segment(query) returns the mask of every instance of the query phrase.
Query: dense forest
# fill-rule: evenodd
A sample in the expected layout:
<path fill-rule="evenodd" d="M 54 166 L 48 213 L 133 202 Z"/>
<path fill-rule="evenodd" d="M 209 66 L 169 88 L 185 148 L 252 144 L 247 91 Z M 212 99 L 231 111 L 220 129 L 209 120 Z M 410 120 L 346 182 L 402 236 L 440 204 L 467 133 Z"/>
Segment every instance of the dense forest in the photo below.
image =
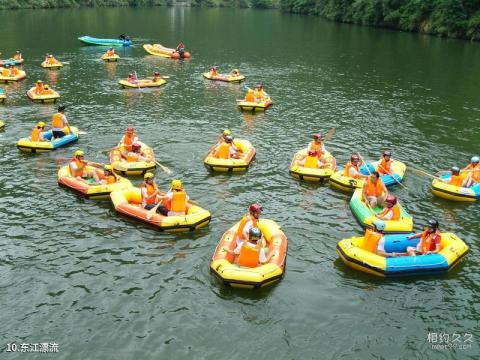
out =
<path fill-rule="evenodd" d="M 185 2 L 192 6 L 231 7 L 238 7 L 245 8 L 250 7 L 259 9 L 278 8 L 285 12 L 321 16 L 330 20 L 372 26 L 378 26 L 409 31 L 425 33 L 448 37 L 454 37 L 480 41 L 480 0 L 0 0 L 0 9 L 65 7 L 80 6 L 146 6 L 171 5 L 175 2 Z"/>

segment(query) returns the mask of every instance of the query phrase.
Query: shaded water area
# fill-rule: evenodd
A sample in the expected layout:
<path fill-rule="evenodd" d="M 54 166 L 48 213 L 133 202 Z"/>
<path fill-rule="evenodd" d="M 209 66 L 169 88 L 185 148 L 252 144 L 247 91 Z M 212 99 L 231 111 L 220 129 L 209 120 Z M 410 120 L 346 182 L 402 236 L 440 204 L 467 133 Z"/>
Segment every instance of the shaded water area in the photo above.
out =
<path fill-rule="evenodd" d="M 58 359 L 210 359 L 214 358 L 247 359 L 475 359 L 479 358 L 479 206 L 448 202 L 431 196 L 430 180 L 408 171 L 405 180 L 408 191 L 397 187 L 392 190 L 412 215 L 418 231 L 429 217 L 437 217 L 443 229 L 457 233 L 472 249 L 466 260 L 446 276 L 388 280 L 379 279 L 351 270 L 338 259 L 335 249 L 338 240 L 363 233 L 348 208 L 349 195 L 324 186 L 301 183 L 288 176 L 288 167 L 293 154 L 309 141 L 311 133 L 337 129 L 327 147 L 343 166 L 352 151 L 359 151 L 367 159 L 377 159 L 383 149 L 391 149 L 395 157 L 431 172 L 467 163 L 472 154 L 479 154 L 480 44 L 325 22 L 317 18 L 283 15 L 278 12 L 222 9 L 159 8 L 1 11 L 0 50 L 5 58 L 19 48 L 26 58 L 27 80 L 6 87 L 9 97 L 0 112 L 7 128 L 0 136 L 0 344 L 54 342 L 59 343 Z M 108 162 L 104 152 L 116 144 L 127 124 L 134 124 L 142 141 L 153 146 L 160 161 L 174 170 L 171 177 L 157 170 L 157 182 L 165 189 L 174 175 L 182 179 L 190 196 L 212 212 L 212 224 L 196 233 L 168 235 L 117 216 L 109 202 L 87 201 L 57 186 L 56 172 L 62 161 L 80 147 L 92 161 Z M 220 237 L 254 201 L 263 204 L 265 217 L 279 222 L 289 239 L 286 275 L 278 285 L 253 292 L 224 288 L 209 272 L 209 262 Z M 32 104 L 24 94 L 37 78 L 46 81 L 60 92 L 71 124 L 87 132 L 74 146 L 47 154 L 31 156 L 18 153 L 14 143 L 29 132 L 37 120 L 49 121 L 54 106 Z M 238 138 L 248 138 L 256 147 L 258 155 L 246 175 L 212 177 L 203 166 L 203 158 L 223 128 L 230 128 Z M 263 81 L 275 104 L 264 114 L 243 114 L 235 108 L 235 100 L 244 95 L 243 85 L 211 83 L 200 75 L 215 63 L 225 72 L 238 66 L 247 77 L 247 86 Z M 83 46 L 76 38 L 83 35 L 115 37 L 124 32 L 134 38 L 135 47 L 119 50 L 122 60 L 117 64 L 103 64 L 99 59 L 105 48 Z M 157 90 L 121 90 L 116 82 L 135 70 L 141 78 L 157 70 L 170 77 L 166 86 Z M 140 44 L 156 42 L 173 47 L 182 39 L 193 53 L 191 60 L 180 62 L 147 56 Z M 473 334 L 471 348 L 463 350 L 434 350 L 427 340 L 428 333 Z M 71 64 L 56 72 L 44 71 L 39 65 L 46 51 Z M 0 358 L 33 358 L 40 355 L 3 354 Z"/>

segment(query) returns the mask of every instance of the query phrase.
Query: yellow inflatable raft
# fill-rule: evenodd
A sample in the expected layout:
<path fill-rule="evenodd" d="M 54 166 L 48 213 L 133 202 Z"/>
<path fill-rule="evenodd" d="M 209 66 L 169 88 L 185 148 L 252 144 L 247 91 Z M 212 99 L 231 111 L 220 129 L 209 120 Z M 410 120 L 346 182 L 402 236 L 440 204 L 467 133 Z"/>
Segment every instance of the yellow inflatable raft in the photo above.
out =
<path fill-rule="evenodd" d="M 204 164 L 210 171 L 217 172 L 243 172 L 248 169 L 250 164 L 253 160 L 256 154 L 255 148 L 253 146 L 248 140 L 234 139 L 234 143 L 235 145 L 241 153 L 241 157 L 237 159 L 233 158 L 225 159 L 216 158 L 214 155 L 215 149 L 212 149 L 204 160 Z"/>
<path fill-rule="evenodd" d="M 236 239 L 236 234 L 239 224 L 236 224 L 225 233 L 216 248 L 210 266 L 211 271 L 225 284 L 237 288 L 246 288 L 251 289 L 272 284 L 278 281 L 283 277 L 285 269 L 288 244 L 287 238 L 279 226 L 274 221 L 266 219 L 261 219 L 258 223 L 258 227 L 261 231 L 268 247 L 268 254 L 274 253 L 269 262 L 253 267 L 244 267 L 239 265 L 235 260 L 235 255 L 228 253 L 224 248 L 229 249 L 233 251 L 237 246 Z"/>
<path fill-rule="evenodd" d="M 205 72 L 207 73 L 203 73 L 203 77 L 209 80 L 215 81 L 230 82 L 240 82 L 245 80 L 245 76 L 243 75 L 234 76 L 230 74 L 219 74 L 216 76 L 212 76 L 210 72 Z"/>
<path fill-rule="evenodd" d="M 132 187 L 131 182 L 127 179 L 117 175 L 118 182 L 111 184 L 93 184 L 78 180 L 71 175 L 69 165 L 60 168 L 58 172 L 58 185 L 71 189 L 76 193 L 90 199 L 104 200 L 110 198 L 110 192 L 117 190 L 123 190 Z M 86 172 L 96 172 L 100 177 L 104 171 L 92 166 L 86 166 Z"/>
<path fill-rule="evenodd" d="M 154 171 L 155 167 L 156 167 L 154 154 L 152 149 L 148 146 L 142 142 L 138 142 L 141 146 L 142 156 L 149 157 L 153 160 L 149 161 L 127 162 L 125 158 L 122 155 L 125 151 L 124 147 L 116 148 L 112 149 L 110 153 L 110 162 L 115 172 L 125 176 L 138 175 L 142 175 L 149 171 Z"/>
<path fill-rule="evenodd" d="M 4 122 L 0 120 L 0 131 L 3 131 L 5 126 Z"/>
<path fill-rule="evenodd" d="M 357 189 L 353 194 L 349 204 L 353 214 L 356 218 L 362 227 L 372 227 L 373 221 L 377 220 L 376 214 L 380 212 L 383 208 L 379 207 L 375 208 L 375 212 L 369 207 L 368 207 L 363 198 L 363 194 L 362 189 Z M 385 224 L 385 228 L 384 233 L 404 233 L 411 232 L 413 228 L 413 219 L 402 206 L 398 203 L 400 210 L 400 220 L 384 220 Z"/>
<path fill-rule="evenodd" d="M 108 54 L 104 54 L 103 56 L 102 54 L 101 60 L 105 61 L 106 62 L 117 62 L 120 58 L 120 56 L 116 54 L 115 54 L 111 56 L 106 55 Z"/>
<path fill-rule="evenodd" d="M 461 261 L 468 252 L 469 248 L 462 240 L 452 233 L 441 233 L 441 249 L 439 253 L 413 256 L 407 256 L 385 257 L 378 255 L 364 247 L 364 237 L 354 237 L 347 239 L 341 240 L 338 244 L 336 249 L 339 256 L 346 265 L 356 270 L 382 277 L 414 276 L 423 275 L 432 275 L 446 273 Z M 409 234 L 393 234 L 391 235 L 385 235 L 384 242 L 385 251 L 389 253 L 394 253 L 405 254 L 407 247 L 415 247 L 418 243 L 420 239 L 408 239 Z"/>
<path fill-rule="evenodd" d="M 264 111 L 273 104 L 272 99 L 268 97 L 263 100 L 264 101 L 256 102 L 250 102 L 242 100 L 237 100 L 237 105 L 240 110 L 245 111 L 253 111 L 251 112 L 260 111 Z"/>
<path fill-rule="evenodd" d="M 15 76 L 3 76 L 0 70 L 0 83 L 3 83 L 14 82 L 22 80 L 26 78 L 26 72 L 22 70 L 19 70 L 19 73 Z"/>
<path fill-rule="evenodd" d="M 154 81 L 149 79 L 144 79 L 142 80 L 138 80 L 137 83 L 132 83 L 126 80 L 120 80 L 119 83 L 123 88 L 136 88 L 159 87 L 167 83 L 166 82 L 163 78 L 158 81 Z"/>
<path fill-rule="evenodd" d="M 20 139 L 17 143 L 17 148 L 21 151 L 25 152 L 38 153 L 42 153 L 52 151 L 65 146 L 78 140 L 78 128 L 71 126 L 72 133 L 70 133 L 67 127 L 64 128 L 64 132 L 66 135 L 64 137 L 55 139 L 51 141 L 53 135 L 51 130 L 45 132 L 44 137 L 48 141 L 41 141 L 37 142 L 31 141 L 30 137 Z"/>
<path fill-rule="evenodd" d="M 26 92 L 27 96 L 35 103 L 45 103 L 43 104 L 51 103 L 55 103 L 60 97 L 59 93 L 50 88 L 51 92 L 51 93 L 47 94 L 43 94 L 39 95 L 35 93 L 35 87 L 32 87 L 31 89 Z"/>
<path fill-rule="evenodd" d="M 449 200 L 453 201 L 468 202 L 473 202 L 480 199 L 480 183 L 479 183 L 472 187 L 468 188 L 457 186 L 451 185 L 440 180 L 434 179 L 431 186 L 432 193 L 436 196 Z M 441 179 L 449 180 L 451 174 L 441 176 Z M 461 173 L 462 178 L 466 178 L 467 173 Z"/>
<path fill-rule="evenodd" d="M 113 191 L 110 195 L 112 201 L 115 209 L 118 213 L 150 225 L 161 231 L 172 232 L 184 232 L 197 230 L 208 225 L 211 219 L 210 212 L 200 207 L 189 202 L 187 204 L 187 214 L 179 216 L 165 216 L 156 212 L 150 219 L 148 216 L 149 212 L 141 207 L 141 188 L 133 187 L 128 189 Z M 166 195 L 161 193 L 160 196 Z"/>
<path fill-rule="evenodd" d="M 62 62 L 57 61 L 57 62 L 53 64 L 49 64 L 47 61 L 43 61 L 41 64 L 42 67 L 46 69 L 55 70 L 62 68 L 64 66 Z"/>
<path fill-rule="evenodd" d="M 289 171 L 291 175 L 297 179 L 306 181 L 315 182 L 323 182 L 328 180 L 335 170 L 336 166 L 336 161 L 332 154 L 327 151 L 326 150 L 323 156 L 326 161 L 326 168 L 310 168 L 299 165 L 298 162 L 301 159 L 307 157 L 307 148 L 305 148 L 296 153 L 291 163 Z"/>

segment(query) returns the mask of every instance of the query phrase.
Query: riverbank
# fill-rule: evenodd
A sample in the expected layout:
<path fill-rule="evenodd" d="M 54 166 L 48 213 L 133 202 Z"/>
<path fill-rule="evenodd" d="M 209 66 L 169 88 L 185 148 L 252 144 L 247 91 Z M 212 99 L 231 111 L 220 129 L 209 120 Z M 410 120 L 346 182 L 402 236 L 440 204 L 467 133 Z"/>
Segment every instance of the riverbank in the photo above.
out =
<path fill-rule="evenodd" d="M 416 0 L 405 0 L 401 1 L 391 0 L 360 0 L 353 2 L 347 2 L 339 0 L 197 0 L 89 0 L 85 1 L 73 0 L 0 0 L 0 9 L 44 8 L 67 7 L 100 7 L 129 6 L 133 7 L 150 6 L 165 6 L 178 5 L 200 7 L 231 7 L 265 9 L 277 8 L 286 13 L 313 15 L 320 16 L 332 21 L 387 28 L 403 31 L 422 33 L 443 37 L 457 38 L 475 41 L 480 41 L 480 2 L 476 3 L 466 0 L 449 0 L 443 1 L 427 0 L 420 2 Z"/>

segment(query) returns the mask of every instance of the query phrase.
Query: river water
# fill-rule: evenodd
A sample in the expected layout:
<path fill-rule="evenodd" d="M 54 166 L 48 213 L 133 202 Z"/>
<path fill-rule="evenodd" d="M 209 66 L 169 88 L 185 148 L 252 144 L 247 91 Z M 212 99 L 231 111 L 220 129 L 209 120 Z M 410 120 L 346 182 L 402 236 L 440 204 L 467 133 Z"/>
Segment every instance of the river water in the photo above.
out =
<path fill-rule="evenodd" d="M 469 244 L 471 251 L 466 260 L 446 276 L 391 280 L 378 279 L 349 269 L 338 258 L 334 248 L 340 239 L 362 234 L 348 207 L 349 195 L 324 186 L 301 183 L 288 176 L 288 166 L 294 153 L 308 142 L 311 133 L 337 129 L 327 147 L 343 165 L 352 151 L 359 151 L 367 159 L 377 159 L 383 149 L 392 149 L 394 156 L 429 172 L 465 165 L 473 154 L 479 154 L 479 44 L 326 22 L 318 18 L 286 15 L 273 11 L 174 8 L 92 9 L 1 11 L 0 50 L 5 58 L 20 48 L 26 59 L 27 80 L 6 87 L 9 97 L 0 112 L 7 129 L 0 136 L 0 340 L 2 349 L 9 343 L 58 343 L 58 359 L 430 359 L 479 359 L 479 206 L 444 201 L 433 197 L 429 190 L 430 180 L 408 171 L 404 182 L 409 190 L 393 189 L 413 217 L 418 231 L 429 217 L 437 217 L 444 230 L 453 231 Z M 106 162 L 105 151 L 117 143 L 126 125 L 134 124 L 142 141 L 155 147 L 157 158 L 182 179 L 190 196 L 212 212 L 212 224 L 196 233 L 166 235 L 116 215 L 110 203 L 82 199 L 56 185 L 56 170 L 75 149 L 82 148 L 90 160 Z M 242 291 L 223 287 L 208 271 L 211 257 L 222 233 L 238 220 L 252 201 L 264 206 L 264 217 L 279 222 L 289 239 L 288 264 L 285 277 L 278 285 L 256 291 Z M 49 121 L 54 106 L 32 104 L 24 94 L 37 78 L 46 81 L 61 93 L 70 123 L 87 132 L 74 146 L 47 154 L 30 156 L 19 153 L 14 143 L 28 133 L 37 120 Z M 252 140 L 258 155 L 247 174 L 235 176 L 211 176 L 201 161 L 223 128 L 230 128 L 237 137 Z M 247 77 L 247 86 L 263 81 L 275 104 L 264 115 L 241 114 L 234 105 L 244 92 L 242 85 L 216 84 L 202 79 L 201 74 L 216 63 L 225 72 L 238 66 Z M 115 37 L 122 33 L 133 36 L 136 46 L 118 51 L 122 59 L 118 64 L 101 64 L 102 48 L 82 46 L 76 38 L 83 35 Z M 141 78 L 157 70 L 170 77 L 166 86 L 157 90 L 121 90 L 116 82 L 135 70 Z M 178 62 L 146 55 L 140 44 L 158 42 L 173 47 L 182 39 L 194 56 L 188 61 Z M 430 334 L 460 334 L 465 349 L 437 350 Z M 48 72 L 39 66 L 46 51 L 71 64 L 56 72 Z M 165 189 L 172 178 L 157 170 L 157 182 Z M 4 359 L 37 358 L 35 354 L 1 354 Z"/>

